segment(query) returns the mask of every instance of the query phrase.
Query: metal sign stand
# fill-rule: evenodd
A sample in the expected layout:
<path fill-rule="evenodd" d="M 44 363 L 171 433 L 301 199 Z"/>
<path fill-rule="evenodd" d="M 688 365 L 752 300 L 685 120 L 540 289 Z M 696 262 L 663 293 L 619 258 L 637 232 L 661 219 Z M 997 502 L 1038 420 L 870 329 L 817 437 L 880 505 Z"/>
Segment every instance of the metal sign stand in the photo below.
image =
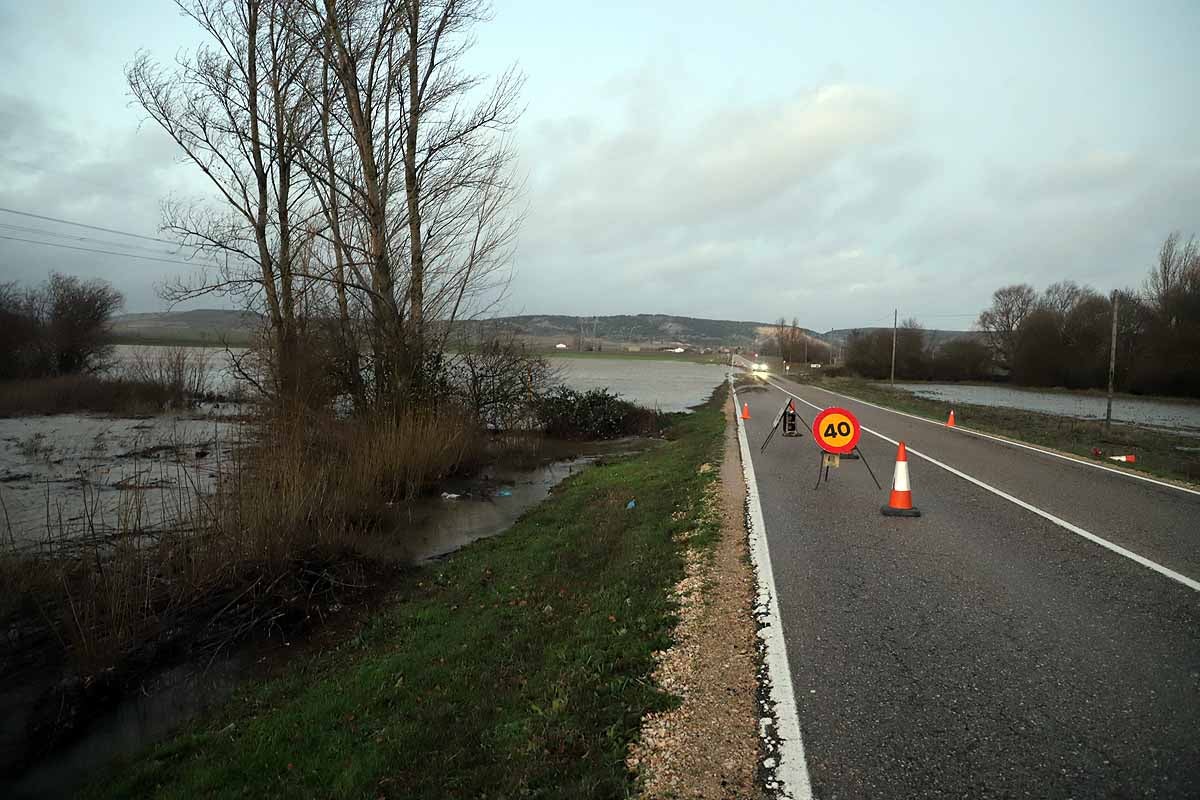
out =
<path fill-rule="evenodd" d="M 760 448 L 760 453 L 764 452 L 782 423 L 783 427 L 783 437 L 798 437 L 802 435 L 797 423 L 797 419 L 807 427 L 808 425 L 794 409 L 793 403 L 789 400 L 777 415 L 771 429 Z"/>
<path fill-rule="evenodd" d="M 818 472 L 817 481 L 814 490 L 819 489 L 822 481 L 822 472 L 827 483 L 830 469 L 840 467 L 840 458 L 862 460 L 878 489 L 883 490 L 863 453 L 856 445 L 853 451 L 844 455 L 821 450 L 818 462 Z"/>

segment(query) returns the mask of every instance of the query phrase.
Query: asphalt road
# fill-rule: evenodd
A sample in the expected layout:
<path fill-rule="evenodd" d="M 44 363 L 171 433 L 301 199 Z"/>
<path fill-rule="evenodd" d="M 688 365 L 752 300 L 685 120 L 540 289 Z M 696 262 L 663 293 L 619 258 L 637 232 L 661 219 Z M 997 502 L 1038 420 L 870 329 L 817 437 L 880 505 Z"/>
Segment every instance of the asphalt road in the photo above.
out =
<path fill-rule="evenodd" d="M 1200 797 L 1200 591 L 1170 576 L 1200 580 L 1200 497 L 909 418 L 775 378 L 770 388 L 739 390 L 738 403 L 749 403 L 752 418 L 747 425 L 810 778 L 816 797 Z M 920 519 L 886 518 L 879 513 L 892 479 L 896 445 L 865 431 L 859 444 L 884 488 L 877 490 L 862 462 L 845 461 L 814 491 L 819 451 L 807 429 L 801 439 L 776 437 L 764 454 L 758 449 L 787 397 L 781 387 L 795 394 L 800 415 L 811 424 L 816 406 L 840 405 L 853 411 L 865 427 L 910 446 L 909 475 Z M 912 453 L 913 449 L 1011 496 L 1010 500 Z M 1102 538 L 1125 555 L 1086 538 L 1083 532 Z M 1133 558 L 1147 558 L 1160 572 Z"/>

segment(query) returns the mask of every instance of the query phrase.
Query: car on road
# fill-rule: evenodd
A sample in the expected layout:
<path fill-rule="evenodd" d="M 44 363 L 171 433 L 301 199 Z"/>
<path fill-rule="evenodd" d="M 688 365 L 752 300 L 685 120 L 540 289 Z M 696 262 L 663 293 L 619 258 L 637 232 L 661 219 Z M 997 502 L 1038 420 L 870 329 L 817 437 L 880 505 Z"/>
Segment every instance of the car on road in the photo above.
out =
<path fill-rule="evenodd" d="M 760 372 L 767 371 L 769 368 L 766 363 L 758 362 L 752 363 L 752 371 L 756 372 Z"/>

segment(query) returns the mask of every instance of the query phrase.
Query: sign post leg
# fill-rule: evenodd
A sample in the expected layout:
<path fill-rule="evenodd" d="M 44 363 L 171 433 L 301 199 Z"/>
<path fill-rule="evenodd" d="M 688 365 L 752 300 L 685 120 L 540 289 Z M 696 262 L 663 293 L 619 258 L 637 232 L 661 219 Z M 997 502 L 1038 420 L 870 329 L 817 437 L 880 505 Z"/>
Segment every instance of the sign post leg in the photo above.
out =
<path fill-rule="evenodd" d="M 878 489 L 882 490 L 882 486 L 879 483 L 863 453 L 862 453 L 857 446 L 854 451 L 857 452 L 867 469 Z"/>

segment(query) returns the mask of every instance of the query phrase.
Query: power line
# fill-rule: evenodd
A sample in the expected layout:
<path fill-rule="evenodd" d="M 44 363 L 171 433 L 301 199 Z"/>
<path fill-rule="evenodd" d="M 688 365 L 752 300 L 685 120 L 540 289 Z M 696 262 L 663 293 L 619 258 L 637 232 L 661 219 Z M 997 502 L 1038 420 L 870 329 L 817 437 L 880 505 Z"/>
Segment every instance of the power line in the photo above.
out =
<path fill-rule="evenodd" d="M 0 239 L 75 250 L 80 251 L 111 255 L 120 257 L 131 258 L 196 267 L 197 266 L 221 266 L 214 263 L 204 263 L 139 255 L 131 253 L 97 249 L 58 243 L 33 240 L 23 238 L 0 235 Z"/>
<path fill-rule="evenodd" d="M 88 236 L 49 230 L 42 228 L 0 223 L 0 228 L 19 233 L 23 233 L 82 242 L 89 242 L 103 246 L 137 250 L 158 254 L 177 255 L 181 253 L 184 248 L 178 247 L 174 250 L 165 250 L 132 243 L 128 244 L 107 240 L 103 240 Z"/>
<path fill-rule="evenodd" d="M 178 243 L 156 237 L 152 237 L 120 230 L 93 225 L 14 209 L 0 207 L 0 212 L 8 213 L 47 221 L 76 226 L 93 230 L 173 245 L 178 245 Z"/>

